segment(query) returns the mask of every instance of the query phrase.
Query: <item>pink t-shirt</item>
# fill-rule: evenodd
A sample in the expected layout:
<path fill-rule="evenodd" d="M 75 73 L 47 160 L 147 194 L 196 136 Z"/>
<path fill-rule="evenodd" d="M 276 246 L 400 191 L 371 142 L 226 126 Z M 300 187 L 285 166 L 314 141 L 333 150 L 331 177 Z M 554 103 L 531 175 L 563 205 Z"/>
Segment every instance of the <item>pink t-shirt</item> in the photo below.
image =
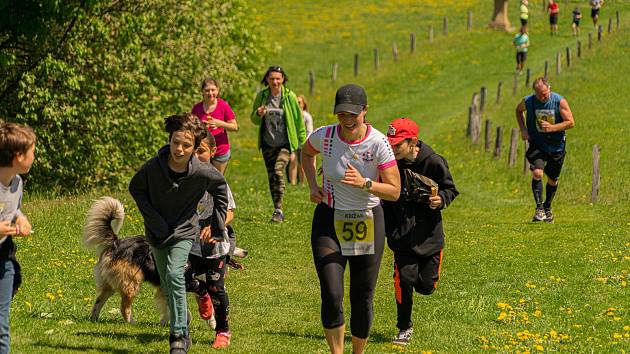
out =
<path fill-rule="evenodd" d="M 202 122 L 207 121 L 209 115 L 213 118 L 227 122 L 231 121 L 235 119 L 235 115 L 228 103 L 217 97 L 217 104 L 215 108 L 211 113 L 207 114 L 204 111 L 203 101 L 198 103 L 193 106 L 192 111 Z M 215 138 L 217 146 L 217 150 L 216 155 L 219 156 L 225 155 L 230 149 L 230 147 L 227 133 L 224 128 L 209 129 Z"/>

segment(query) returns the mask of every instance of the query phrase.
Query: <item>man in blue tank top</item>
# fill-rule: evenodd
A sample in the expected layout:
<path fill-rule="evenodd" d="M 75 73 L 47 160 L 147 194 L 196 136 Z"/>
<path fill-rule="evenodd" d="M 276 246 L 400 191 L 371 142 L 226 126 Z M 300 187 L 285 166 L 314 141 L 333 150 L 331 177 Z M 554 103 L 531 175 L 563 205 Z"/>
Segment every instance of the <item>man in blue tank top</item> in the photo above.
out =
<path fill-rule="evenodd" d="M 516 109 L 516 116 L 520 129 L 522 139 L 529 141 L 529 147 L 526 153 L 526 157 L 529 162 L 533 175 L 531 186 L 536 204 L 536 210 L 532 221 L 540 221 L 553 222 L 553 214 L 551 208 L 551 204 L 557 190 L 558 180 L 563 164 L 566 152 L 565 148 L 566 140 L 565 131 L 574 127 L 574 118 L 566 99 L 556 93 L 551 92 L 551 87 L 544 77 L 539 77 L 533 82 L 534 94 L 526 97 L 519 103 Z M 543 188 L 542 180 L 543 174 L 547 175 L 546 196 L 545 201 L 542 200 Z"/>

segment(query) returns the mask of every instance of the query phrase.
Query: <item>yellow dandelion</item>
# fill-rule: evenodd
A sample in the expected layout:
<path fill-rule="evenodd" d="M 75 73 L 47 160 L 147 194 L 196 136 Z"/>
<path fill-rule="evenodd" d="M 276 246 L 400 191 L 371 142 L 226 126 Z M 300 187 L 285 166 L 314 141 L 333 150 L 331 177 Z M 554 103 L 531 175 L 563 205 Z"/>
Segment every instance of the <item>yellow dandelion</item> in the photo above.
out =
<path fill-rule="evenodd" d="M 55 295 L 51 294 L 53 293 L 48 292 L 47 291 L 46 296 L 51 302 L 55 300 L 56 299 Z"/>
<path fill-rule="evenodd" d="M 30 302 L 26 301 L 24 301 L 25 305 L 27 306 L 29 311 L 33 310 L 32 309 L 32 304 Z"/>
<path fill-rule="evenodd" d="M 535 345 L 534 348 L 538 351 L 544 351 L 544 347 L 541 345 Z"/>
<path fill-rule="evenodd" d="M 508 309 L 506 310 L 511 310 L 512 308 L 509 304 L 505 303 L 497 303 L 497 307 L 503 310 Z"/>
<path fill-rule="evenodd" d="M 619 333 L 614 333 L 613 336 L 614 339 L 621 339 L 623 336 Z"/>
<path fill-rule="evenodd" d="M 533 316 L 536 317 L 541 317 L 542 315 L 542 314 L 541 310 L 538 310 L 538 309 L 534 311 Z"/>
<path fill-rule="evenodd" d="M 499 315 L 497 319 L 498 321 L 502 321 L 507 317 L 507 313 L 503 311 L 499 314 Z"/>

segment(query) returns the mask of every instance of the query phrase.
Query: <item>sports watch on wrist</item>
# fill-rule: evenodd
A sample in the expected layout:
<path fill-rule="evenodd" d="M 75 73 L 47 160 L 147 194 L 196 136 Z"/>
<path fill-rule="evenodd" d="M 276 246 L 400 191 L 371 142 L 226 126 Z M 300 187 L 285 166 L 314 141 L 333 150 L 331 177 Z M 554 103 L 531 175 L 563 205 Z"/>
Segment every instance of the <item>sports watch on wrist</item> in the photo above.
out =
<path fill-rule="evenodd" d="M 369 178 L 365 178 L 365 180 L 364 184 L 362 188 L 366 191 L 369 191 L 372 186 L 373 181 Z"/>

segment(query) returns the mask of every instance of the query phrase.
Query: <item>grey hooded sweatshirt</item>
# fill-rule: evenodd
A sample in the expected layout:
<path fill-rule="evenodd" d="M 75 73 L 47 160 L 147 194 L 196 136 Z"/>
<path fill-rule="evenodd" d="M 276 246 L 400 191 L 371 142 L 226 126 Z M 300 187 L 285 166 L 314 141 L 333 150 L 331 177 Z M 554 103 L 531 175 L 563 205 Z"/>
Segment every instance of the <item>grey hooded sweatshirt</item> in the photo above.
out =
<path fill-rule="evenodd" d="M 157 156 L 144 163 L 130 181 L 129 191 L 136 203 L 144 219 L 145 234 L 150 244 L 155 247 L 160 248 L 166 247 L 178 240 L 194 240 L 200 230 L 197 209 L 198 204 L 206 191 L 214 198 L 215 215 L 217 219 L 216 230 L 221 236 L 225 227 L 224 222 L 227 209 L 227 187 L 224 177 L 214 168 L 201 163 L 194 155 L 188 162 L 188 171 L 185 176 L 174 182 L 169 176 L 168 157 L 171 152 L 167 144 L 159 150 Z"/>

